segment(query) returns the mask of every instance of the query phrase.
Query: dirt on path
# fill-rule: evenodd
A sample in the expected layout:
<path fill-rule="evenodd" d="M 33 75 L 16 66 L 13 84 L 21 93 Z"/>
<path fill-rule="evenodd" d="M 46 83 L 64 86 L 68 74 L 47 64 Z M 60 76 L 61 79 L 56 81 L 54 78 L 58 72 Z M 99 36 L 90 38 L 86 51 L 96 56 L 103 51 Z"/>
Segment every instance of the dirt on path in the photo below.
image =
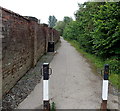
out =
<path fill-rule="evenodd" d="M 51 102 L 55 102 L 57 110 L 58 109 L 98 109 L 100 108 L 101 100 L 102 79 L 96 74 L 95 75 L 91 68 L 89 63 L 87 63 L 87 60 L 80 55 L 81 54 L 77 52 L 74 47 L 73 47 L 66 41 L 61 38 L 61 45 L 54 57 L 51 63 L 50 62 L 50 66 L 53 70 L 53 73 L 50 78 L 49 85 L 49 90 L 50 98 Z M 27 98 L 20 104 L 19 103 L 18 109 L 36 109 L 41 108 L 42 104 L 42 89 L 42 80 L 41 83 L 39 83 Z M 111 93 L 109 93 L 108 102 L 108 109 L 118 109 L 118 96 L 114 95 Z"/>

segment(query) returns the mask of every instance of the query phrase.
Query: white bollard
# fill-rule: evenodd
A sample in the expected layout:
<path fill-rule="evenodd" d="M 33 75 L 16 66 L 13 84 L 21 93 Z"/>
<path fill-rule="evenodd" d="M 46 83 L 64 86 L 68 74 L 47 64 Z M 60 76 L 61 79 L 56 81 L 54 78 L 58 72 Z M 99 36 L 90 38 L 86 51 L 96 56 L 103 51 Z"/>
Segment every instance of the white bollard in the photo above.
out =
<path fill-rule="evenodd" d="M 108 93 L 109 79 L 108 80 L 109 76 L 109 66 L 107 63 L 104 67 L 104 76 L 102 90 L 102 97 L 101 110 L 103 111 L 107 111 L 107 105 Z"/>
<path fill-rule="evenodd" d="M 46 111 L 50 111 L 50 107 L 49 98 L 49 63 L 43 63 L 43 73 L 42 71 L 43 75 L 43 110 Z"/>

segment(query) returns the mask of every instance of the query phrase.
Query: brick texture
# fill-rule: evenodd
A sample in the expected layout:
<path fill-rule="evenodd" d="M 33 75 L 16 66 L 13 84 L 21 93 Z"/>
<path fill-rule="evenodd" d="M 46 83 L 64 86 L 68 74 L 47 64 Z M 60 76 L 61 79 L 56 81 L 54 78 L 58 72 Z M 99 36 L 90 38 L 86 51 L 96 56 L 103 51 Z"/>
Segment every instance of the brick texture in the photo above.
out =
<path fill-rule="evenodd" d="M 37 62 L 43 54 L 47 52 L 48 42 L 54 40 L 56 44 L 60 37 L 59 32 L 58 32 L 54 29 L 48 27 L 47 25 L 43 24 L 38 24 L 37 21 L 32 20 L 28 18 L 26 18 L 20 15 L 8 10 L 1 7 L 0 6 L 0 10 L 2 10 L 2 53 L 2 84 L 2 90 L 3 94 L 6 94 L 16 83 L 29 69 L 35 66 Z"/>

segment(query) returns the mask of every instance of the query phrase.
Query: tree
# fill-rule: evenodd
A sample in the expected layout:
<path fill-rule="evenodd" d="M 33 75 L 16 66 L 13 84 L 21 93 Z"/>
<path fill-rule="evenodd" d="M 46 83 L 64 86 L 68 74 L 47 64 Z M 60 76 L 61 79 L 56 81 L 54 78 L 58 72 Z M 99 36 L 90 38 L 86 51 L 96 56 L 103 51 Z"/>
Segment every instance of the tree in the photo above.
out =
<path fill-rule="evenodd" d="M 57 21 L 56 17 L 53 15 L 54 16 L 49 16 L 49 22 L 48 20 L 49 26 L 50 27 L 52 27 L 52 29 L 55 25 Z"/>
<path fill-rule="evenodd" d="M 65 24 L 66 25 L 64 21 L 58 21 L 55 26 L 54 28 L 58 31 L 59 31 L 61 36 L 62 36 L 64 28 L 65 28 Z"/>
<path fill-rule="evenodd" d="M 63 21 L 58 21 L 55 26 L 54 28 L 59 31 L 61 36 L 63 35 L 63 32 L 66 26 L 70 24 L 71 21 L 72 23 L 73 19 L 71 17 L 65 16 L 63 19 Z"/>
<path fill-rule="evenodd" d="M 67 25 L 69 26 L 65 26 L 68 28 L 65 28 L 64 34 L 64 36 L 67 35 L 70 35 L 65 37 L 69 39 L 71 38 L 73 40 L 77 40 L 80 44 L 81 48 L 82 48 L 86 51 L 92 53 L 92 36 L 91 32 L 92 32 L 94 28 L 93 23 L 92 17 L 93 19 L 93 14 L 97 12 L 98 10 L 99 3 L 84 2 L 86 3 L 82 4 L 79 4 L 79 10 L 77 10 L 75 14 L 76 20 L 74 23 L 70 24 L 72 26 Z M 73 34 L 73 31 L 75 33 Z M 69 28 L 69 33 L 68 31 Z M 76 36 L 72 36 L 74 35 L 75 35 Z"/>
<path fill-rule="evenodd" d="M 73 22 L 73 20 L 71 17 L 65 16 L 63 20 L 67 26 L 72 20 Z"/>
<path fill-rule="evenodd" d="M 85 51 L 92 54 L 101 61 L 106 64 L 106 63 L 110 65 L 110 69 L 112 69 L 112 75 L 114 75 L 110 77 L 111 82 L 115 85 L 115 84 L 119 86 L 120 86 L 118 81 L 120 73 L 120 44 L 120 2 L 109 2 L 105 1 L 107 2 L 85 2 L 84 4 L 79 4 L 79 9 L 76 11 L 75 15 L 76 19 L 74 22 L 70 22 L 68 26 L 67 24 L 64 30 L 63 37 L 69 40 L 76 41 L 79 43 L 78 46 L 79 47 Z M 100 62 L 96 63 L 99 64 L 99 63 Z"/>
<path fill-rule="evenodd" d="M 120 2 L 114 2 L 112 3 L 107 3 L 104 5 L 100 6 L 98 13 L 94 15 L 94 26 L 95 26 L 93 34 L 93 47 L 95 54 L 103 57 L 106 58 L 114 56 L 120 56 L 120 50 L 119 46 L 120 40 Z"/>
<path fill-rule="evenodd" d="M 106 2 L 102 3 L 102 2 L 97 3 L 91 2 L 86 2 L 83 4 L 79 4 L 79 10 L 75 13 L 76 20 L 74 23 L 70 24 L 65 28 L 64 33 L 65 38 L 72 39 L 70 40 L 75 40 L 79 42 L 81 47 L 82 48 L 87 52 L 91 53 L 104 59 L 110 58 L 114 56 L 116 58 L 120 57 L 120 50 L 119 46 L 120 40 L 119 34 L 120 36 L 120 2 Z"/>

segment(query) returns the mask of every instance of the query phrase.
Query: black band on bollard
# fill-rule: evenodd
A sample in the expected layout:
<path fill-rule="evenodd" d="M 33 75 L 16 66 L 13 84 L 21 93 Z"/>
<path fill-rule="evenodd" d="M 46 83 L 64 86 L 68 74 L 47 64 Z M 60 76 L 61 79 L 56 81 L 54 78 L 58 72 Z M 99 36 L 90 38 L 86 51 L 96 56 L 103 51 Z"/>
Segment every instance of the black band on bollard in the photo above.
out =
<path fill-rule="evenodd" d="M 49 78 L 49 63 L 44 63 L 43 66 L 43 80 L 48 80 Z"/>
<path fill-rule="evenodd" d="M 104 80 L 108 80 L 109 78 L 109 65 L 107 64 L 105 64 L 104 69 Z"/>
<path fill-rule="evenodd" d="M 49 71 L 49 63 L 43 63 L 43 69 L 42 67 L 43 71 L 43 111 L 50 111 L 50 107 L 49 98 L 49 74 L 50 76 Z"/>
<path fill-rule="evenodd" d="M 109 65 L 107 64 L 105 64 L 104 69 L 104 76 L 102 90 L 102 97 L 101 110 L 103 111 L 107 111 L 107 102 L 108 94 L 108 90 L 109 80 L 108 82 L 109 76 Z"/>

